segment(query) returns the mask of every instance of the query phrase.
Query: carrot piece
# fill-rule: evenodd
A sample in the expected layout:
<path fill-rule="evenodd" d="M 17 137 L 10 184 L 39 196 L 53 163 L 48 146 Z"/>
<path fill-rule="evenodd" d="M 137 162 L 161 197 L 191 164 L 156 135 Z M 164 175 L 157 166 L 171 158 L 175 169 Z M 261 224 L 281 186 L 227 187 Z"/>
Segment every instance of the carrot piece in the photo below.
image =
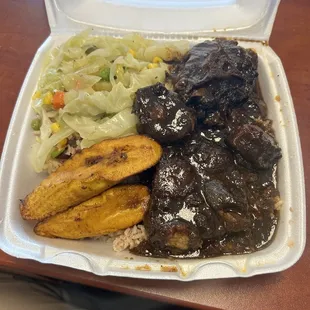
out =
<path fill-rule="evenodd" d="M 64 103 L 64 92 L 62 91 L 59 91 L 55 92 L 55 93 L 53 97 L 53 101 L 52 101 L 54 109 L 58 109 L 63 108 L 65 104 Z"/>

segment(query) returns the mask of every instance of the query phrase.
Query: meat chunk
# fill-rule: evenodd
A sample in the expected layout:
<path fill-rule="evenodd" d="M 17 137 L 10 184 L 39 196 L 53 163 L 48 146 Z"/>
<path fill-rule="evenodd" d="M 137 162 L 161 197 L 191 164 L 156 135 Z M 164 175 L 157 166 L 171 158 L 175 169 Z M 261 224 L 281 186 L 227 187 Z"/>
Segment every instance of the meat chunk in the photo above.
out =
<path fill-rule="evenodd" d="M 185 148 L 186 153 L 189 157 L 190 163 L 195 169 L 199 175 L 203 178 L 208 178 L 209 175 L 220 172 L 225 171 L 225 169 L 233 164 L 233 160 L 232 155 L 228 149 L 222 147 L 216 143 L 212 141 L 207 140 L 203 135 L 198 135 L 188 142 Z"/>
<path fill-rule="evenodd" d="M 148 242 L 151 244 L 153 248 L 161 251 L 167 254 L 167 253 L 178 254 L 187 253 L 192 250 L 196 250 L 201 246 L 202 242 L 197 228 L 192 221 L 192 216 L 187 217 L 184 215 L 183 204 L 183 200 L 175 200 L 167 198 L 164 200 L 153 196 L 149 210 L 145 216 L 144 223 L 148 236 Z M 193 211 L 189 211 L 190 215 L 194 215 Z"/>
<path fill-rule="evenodd" d="M 184 219 L 189 218 L 190 213 L 185 211 L 191 210 L 193 218 L 192 219 L 193 222 L 198 229 L 201 239 L 207 239 L 218 238 L 224 235 L 225 233 L 224 227 L 222 222 L 215 211 L 206 203 L 204 195 L 200 191 L 196 191 L 186 197 L 183 202 L 183 207 L 180 213 Z"/>
<path fill-rule="evenodd" d="M 237 207 L 237 203 L 235 199 L 231 193 L 224 187 L 223 183 L 217 180 L 213 180 L 204 184 L 204 194 L 207 201 L 212 208 L 217 211 L 228 209 L 235 208 Z"/>
<path fill-rule="evenodd" d="M 219 213 L 223 220 L 226 232 L 237 232 L 244 231 L 250 227 L 251 223 L 249 219 L 248 219 L 246 215 L 237 213 L 235 212 L 228 212 L 220 211 Z"/>
<path fill-rule="evenodd" d="M 230 127 L 237 127 L 246 124 L 250 124 L 255 122 L 259 120 L 260 118 L 265 119 L 267 114 L 267 108 L 266 103 L 259 99 L 257 95 L 252 95 L 249 99 L 244 102 L 240 103 L 241 104 L 231 106 L 227 115 L 228 121 Z"/>
<path fill-rule="evenodd" d="M 165 200 L 155 196 L 153 191 L 150 207 L 144 218 L 144 223 L 148 237 L 149 250 L 160 256 L 172 254 L 181 254 L 193 252 L 200 248 L 204 240 L 214 239 L 219 238 L 224 236 L 226 232 L 223 221 L 221 216 L 208 206 L 200 192 L 196 191 L 186 197 L 177 199 L 166 198 Z"/>
<path fill-rule="evenodd" d="M 240 190 L 234 191 L 233 194 L 227 189 L 223 183 L 217 180 L 213 180 L 204 184 L 204 195 L 208 203 L 214 211 L 216 211 L 222 222 L 224 226 L 225 232 L 236 232 L 243 231 L 249 228 L 250 222 L 247 216 L 247 208 L 246 203 L 242 202 L 241 201 L 243 197 L 240 197 Z M 234 196 L 236 191 L 236 197 Z"/>
<path fill-rule="evenodd" d="M 202 240 L 219 238 L 225 235 L 225 231 L 224 224 L 221 220 L 219 216 L 211 209 L 207 207 L 205 207 L 196 214 L 194 218 L 197 227 L 198 227 L 200 235 L 202 239 Z"/>
<path fill-rule="evenodd" d="M 165 154 L 158 165 L 153 184 L 153 192 L 158 196 L 175 198 L 180 197 L 184 197 L 193 191 L 195 183 L 195 173 L 193 167 L 186 160 L 179 156 L 174 156 L 170 157 Z"/>
<path fill-rule="evenodd" d="M 205 113 L 203 123 L 207 127 L 212 127 L 223 128 L 225 127 L 225 123 L 219 111 L 214 111 L 216 112 L 209 112 Z"/>
<path fill-rule="evenodd" d="M 201 245 L 201 241 L 196 232 L 196 228 L 188 223 L 180 221 L 174 221 L 162 227 L 166 234 L 166 246 L 172 250 L 175 253 L 191 250 L 197 250 Z"/>
<path fill-rule="evenodd" d="M 255 125 L 248 125 L 248 124 L 237 128 L 231 132 L 231 133 L 228 137 L 228 142 L 234 149 L 240 153 L 242 157 L 252 164 L 255 167 L 259 169 L 267 169 L 272 167 L 281 157 L 281 150 L 273 138 L 265 132 L 259 127 Z"/>
<path fill-rule="evenodd" d="M 177 93 L 167 90 L 164 85 L 158 83 L 154 85 L 139 89 L 136 94 L 136 97 L 133 108 L 133 112 L 138 116 L 140 123 L 138 126 L 139 133 L 145 134 L 150 136 L 161 143 L 167 143 L 174 142 L 183 138 L 188 135 L 194 130 L 195 124 L 195 117 L 193 111 L 185 106 L 185 105 Z"/>
<path fill-rule="evenodd" d="M 236 41 L 223 40 L 219 39 L 212 41 L 208 41 L 195 45 L 184 59 L 182 63 L 176 66 L 172 72 L 172 80 L 176 91 L 180 93 L 186 100 L 195 97 L 197 99 L 191 102 L 196 109 L 207 110 L 217 104 L 221 110 L 229 102 L 238 102 L 248 97 L 253 91 L 255 87 L 257 76 L 257 54 L 251 50 L 247 50 L 239 46 Z M 202 90 L 197 92 L 198 88 Z"/>

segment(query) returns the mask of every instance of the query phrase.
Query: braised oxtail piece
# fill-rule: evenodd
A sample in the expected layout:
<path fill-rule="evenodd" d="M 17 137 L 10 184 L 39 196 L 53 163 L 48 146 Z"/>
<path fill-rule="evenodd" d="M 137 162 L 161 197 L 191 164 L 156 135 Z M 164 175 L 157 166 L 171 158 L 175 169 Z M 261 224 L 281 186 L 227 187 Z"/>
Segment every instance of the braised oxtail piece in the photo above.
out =
<path fill-rule="evenodd" d="M 165 88 L 164 84 L 158 83 L 154 85 L 139 89 L 136 94 L 136 97 L 133 108 L 133 112 L 139 117 L 138 133 L 145 134 L 162 143 L 169 143 L 177 141 L 189 135 L 194 130 L 195 124 L 195 117 L 193 111 L 187 107 L 178 94 Z"/>

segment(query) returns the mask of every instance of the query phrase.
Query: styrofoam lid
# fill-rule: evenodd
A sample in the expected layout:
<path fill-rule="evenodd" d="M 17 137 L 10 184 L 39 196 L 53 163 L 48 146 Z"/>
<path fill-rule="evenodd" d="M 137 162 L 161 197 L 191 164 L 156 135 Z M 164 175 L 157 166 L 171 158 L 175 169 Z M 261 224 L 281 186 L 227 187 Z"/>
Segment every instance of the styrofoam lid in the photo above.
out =
<path fill-rule="evenodd" d="M 216 37 L 221 36 L 243 38 L 254 40 L 268 40 L 271 32 L 276 13 L 280 0 L 157 0 L 45 0 L 51 32 L 77 31 L 88 26 L 102 28 L 112 31 L 146 32 L 153 34 L 171 34 L 184 37 L 193 36 L 208 36 Z"/>

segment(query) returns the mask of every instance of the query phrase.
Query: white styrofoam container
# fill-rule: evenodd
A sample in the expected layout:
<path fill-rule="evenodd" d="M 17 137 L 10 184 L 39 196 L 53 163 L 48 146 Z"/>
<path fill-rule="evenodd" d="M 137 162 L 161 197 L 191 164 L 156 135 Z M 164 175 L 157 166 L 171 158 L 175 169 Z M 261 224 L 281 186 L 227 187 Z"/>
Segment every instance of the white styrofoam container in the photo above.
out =
<path fill-rule="evenodd" d="M 16 257 L 36 260 L 40 262 L 66 266 L 91 272 L 95 274 L 158 279 L 170 279 L 186 281 L 202 279 L 238 277 L 247 277 L 259 274 L 281 271 L 293 265 L 301 257 L 305 244 L 305 194 L 301 150 L 293 103 L 285 73 L 280 60 L 271 48 L 261 42 L 268 40 L 280 0 L 198 0 L 192 1 L 178 0 L 113 0 L 45 0 L 51 30 L 51 34 L 38 50 L 30 67 L 20 92 L 8 131 L 1 161 L 0 209 L 0 248 L 7 253 Z M 45 176 L 34 173 L 27 155 L 34 140 L 29 124 L 34 115 L 30 105 L 31 97 L 36 88 L 44 56 L 53 46 L 57 46 L 79 30 L 89 27 L 90 24 L 96 32 L 119 36 L 132 31 L 139 31 L 151 38 L 163 40 L 187 39 L 194 43 L 213 37 L 223 36 L 247 39 L 238 41 L 241 46 L 255 48 L 259 57 L 259 80 L 263 97 L 268 106 L 269 116 L 273 121 L 276 136 L 283 152 L 283 157 L 279 163 L 278 185 L 284 204 L 280 214 L 280 219 L 275 238 L 267 248 L 252 254 L 204 259 L 171 260 L 136 257 L 127 252 L 121 253 L 114 253 L 110 244 L 95 240 L 73 241 L 43 238 L 33 234 L 33 223 L 23 221 L 19 213 L 19 199 L 25 197 Z"/>

